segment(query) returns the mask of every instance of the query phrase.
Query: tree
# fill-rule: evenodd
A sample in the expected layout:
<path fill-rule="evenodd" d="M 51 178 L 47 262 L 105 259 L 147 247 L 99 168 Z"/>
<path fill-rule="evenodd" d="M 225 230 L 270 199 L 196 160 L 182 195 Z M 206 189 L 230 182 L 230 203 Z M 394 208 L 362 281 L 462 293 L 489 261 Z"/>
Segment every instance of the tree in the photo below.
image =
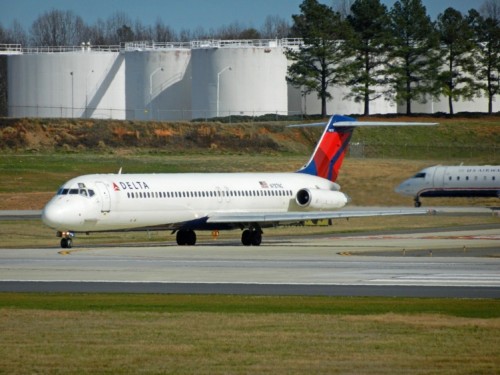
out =
<path fill-rule="evenodd" d="M 355 102 L 364 102 L 364 115 L 368 115 L 370 101 L 374 100 L 385 94 L 381 91 L 381 87 L 387 84 L 387 76 L 385 70 L 387 64 L 386 55 L 386 46 L 388 45 L 390 32 L 387 9 L 379 0 L 356 0 L 351 7 L 351 13 L 347 16 L 347 20 L 350 24 L 354 32 L 346 46 L 353 51 L 354 59 L 347 66 L 347 75 L 348 73 L 347 85 L 351 87 L 351 92 L 346 96 L 354 98 Z M 377 89 L 373 88 L 378 85 Z"/>
<path fill-rule="evenodd" d="M 288 37 L 290 33 L 290 26 L 288 22 L 282 18 L 278 16 L 267 16 L 262 27 L 261 26 L 260 34 L 262 38 L 271 39 L 279 39 Z"/>
<path fill-rule="evenodd" d="M 478 53 L 475 59 L 476 68 L 475 73 L 476 78 L 481 82 L 480 86 L 488 98 L 488 113 L 492 114 L 493 108 L 493 102 L 494 96 L 500 92 L 500 29 L 499 20 L 490 17 L 486 18 L 482 17 L 476 10 L 470 9 L 468 16 L 468 22 L 471 26 L 474 33 L 474 40 Z"/>
<path fill-rule="evenodd" d="M 447 8 L 442 14 L 438 15 L 437 25 L 441 44 L 443 64 L 446 68 L 439 73 L 438 78 L 439 87 L 442 93 L 448 97 L 449 109 L 450 116 L 454 114 L 453 106 L 453 102 L 461 98 L 469 100 L 477 93 L 478 86 L 474 80 L 475 65 L 473 56 L 474 48 L 472 28 L 460 12 L 452 8 Z"/>
<path fill-rule="evenodd" d="M 300 6 L 301 14 L 292 16 L 294 21 L 291 31 L 303 38 L 303 44 L 298 50 L 290 49 L 286 52 L 286 56 L 294 62 L 288 67 L 287 81 L 295 87 L 301 88 L 305 92 L 316 92 L 321 102 L 321 115 L 326 117 L 326 101 L 332 98 L 328 90 L 331 85 L 338 83 L 343 79 L 342 70 L 342 64 L 345 59 L 345 40 L 348 34 L 349 26 L 341 17 L 339 13 L 334 11 L 328 6 L 321 4 L 316 0 L 305 0 Z"/>
<path fill-rule="evenodd" d="M 31 29 L 31 36 L 33 44 L 37 46 L 59 46 L 78 45 L 82 42 L 85 29 L 84 23 L 81 17 L 75 15 L 73 12 L 69 11 L 52 10 L 41 15 L 33 23 Z"/>
<path fill-rule="evenodd" d="M 434 27 L 421 0 L 398 0 L 389 12 L 392 37 L 392 48 L 388 50 L 389 64 L 388 74 L 391 86 L 391 95 L 395 95 L 398 103 L 406 103 L 406 114 L 410 115 L 412 111 L 411 106 L 413 101 L 425 102 L 428 95 L 437 96 L 435 81 L 439 62 L 438 53 L 439 41 Z"/>

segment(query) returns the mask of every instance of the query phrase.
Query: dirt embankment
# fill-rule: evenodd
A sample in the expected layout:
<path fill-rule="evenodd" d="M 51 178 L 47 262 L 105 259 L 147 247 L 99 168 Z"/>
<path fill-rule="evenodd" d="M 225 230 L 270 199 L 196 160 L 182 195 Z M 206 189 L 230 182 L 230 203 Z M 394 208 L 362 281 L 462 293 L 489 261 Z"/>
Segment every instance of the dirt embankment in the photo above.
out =
<path fill-rule="evenodd" d="M 167 123 L 100 120 L 0 119 L 0 149 L 48 151 L 103 151 L 116 148 L 153 148 L 168 151 L 176 151 L 204 149 L 216 149 L 234 151 L 251 150 L 257 152 L 269 151 L 294 152 L 310 149 L 316 140 L 315 130 L 305 129 L 301 132 L 288 130 L 284 123 L 268 124 L 238 124 L 232 125 L 217 123 L 193 123 L 187 122 Z"/>

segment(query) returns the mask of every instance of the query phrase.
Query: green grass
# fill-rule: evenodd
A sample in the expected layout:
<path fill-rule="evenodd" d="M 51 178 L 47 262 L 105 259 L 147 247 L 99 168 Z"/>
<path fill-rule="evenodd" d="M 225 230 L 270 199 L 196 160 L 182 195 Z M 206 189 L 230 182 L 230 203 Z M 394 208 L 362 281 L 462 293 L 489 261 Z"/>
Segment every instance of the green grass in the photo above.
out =
<path fill-rule="evenodd" d="M 500 348 L 497 343 L 500 325 L 498 300 L 292 297 L 166 295 L 104 294 L 28 294 L 0 293 L 0 374 L 43 373 L 73 374 L 80 373 L 125 374 L 145 373 L 150 374 L 245 374 L 252 373 L 293 374 L 316 373 L 368 374 L 404 373 L 409 374 L 494 374 L 500 371 Z"/>
<path fill-rule="evenodd" d="M 339 297 L 335 298 L 325 297 L 288 297 L 193 295 L 152 295 L 130 294 L 81 294 L 49 293 L 45 294 L 27 293 L 0 293 L 0 308 L 33 309 L 67 311 L 158 312 L 183 313 L 188 312 L 199 312 L 229 314 L 243 313 L 260 314 L 307 314 L 352 315 L 407 314 L 413 315 L 424 314 L 437 314 L 456 317 L 479 318 L 487 319 L 492 318 L 500 318 L 500 300 L 478 299 L 446 299 L 386 298 Z"/>

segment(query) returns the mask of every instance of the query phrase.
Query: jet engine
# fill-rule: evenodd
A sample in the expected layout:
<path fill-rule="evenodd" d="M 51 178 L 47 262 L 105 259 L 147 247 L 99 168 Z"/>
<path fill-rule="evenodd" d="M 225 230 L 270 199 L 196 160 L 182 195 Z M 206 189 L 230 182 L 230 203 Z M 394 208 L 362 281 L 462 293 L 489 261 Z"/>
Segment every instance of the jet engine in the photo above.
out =
<path fill-rule="evenodd" d="M 296 202 L 299 206 L 303 208 L 307 208 L 311 210 L 325 210 L 336 209 L 344 207 L 351 199 L 343 192 L 318 189 L 313 189 L 305 188 L 298 191 L 296 197 Z"/>

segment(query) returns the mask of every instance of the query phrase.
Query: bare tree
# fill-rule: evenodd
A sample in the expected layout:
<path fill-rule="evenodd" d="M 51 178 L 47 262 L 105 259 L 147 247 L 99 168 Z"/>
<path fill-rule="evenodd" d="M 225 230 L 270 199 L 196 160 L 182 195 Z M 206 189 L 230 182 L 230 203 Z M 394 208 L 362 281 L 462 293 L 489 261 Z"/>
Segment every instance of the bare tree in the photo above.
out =
<path fill-rule="evenodd" d="M 262 27 L 261 26 L 260 33 L 261 37 L 267 39 L 278 39 L 285 38 L 289 36 L 291 27 L 289 23 L 284 19 L 279 16 L 276 15 L 272 16 L 267 16 Z"/>
<path fill-rule="evenodd" d="M 106 21 L 106 30 L 105 34 L 108 42 L 107 44 L 119 44 L 122 42 L 126 42 L 134 40 L 134 35 L 132 27 L 133 23 L 129 16 L 125 12 L 118 11 L 109 17 Z"/>
<path fill-rule="evenodd" d="M 30 34 L 33 45 L 42 46 L 49 46 L 79 45 L 82 40 L 85 28 L 82 18 L 69 11 L 51 10 L 38 17 L 33 23 Z"/>
<path fill-rule="evenodd" d="M 346 19 L 350 14 L 351 16 L 351 8 L 355 0 L 332 0 L 332 8 L 341 15 L 342 19 Z"/>
<path fill-rule="evenodd" d="M 485 0 L 481 6 L 479 10 L 482 17 L 486 19 L 490 18 L 491 19 L 498 21 L 500 21 L 500 0 Z"/>
<path fill-rule="evenodd" d="M 174 31 L 169 26 L 164 24 L 162 20 L 158 18 L 153 28 L 153 39 L 158 42 L 166 42 L 173 41 L 177 39 Z"/>

